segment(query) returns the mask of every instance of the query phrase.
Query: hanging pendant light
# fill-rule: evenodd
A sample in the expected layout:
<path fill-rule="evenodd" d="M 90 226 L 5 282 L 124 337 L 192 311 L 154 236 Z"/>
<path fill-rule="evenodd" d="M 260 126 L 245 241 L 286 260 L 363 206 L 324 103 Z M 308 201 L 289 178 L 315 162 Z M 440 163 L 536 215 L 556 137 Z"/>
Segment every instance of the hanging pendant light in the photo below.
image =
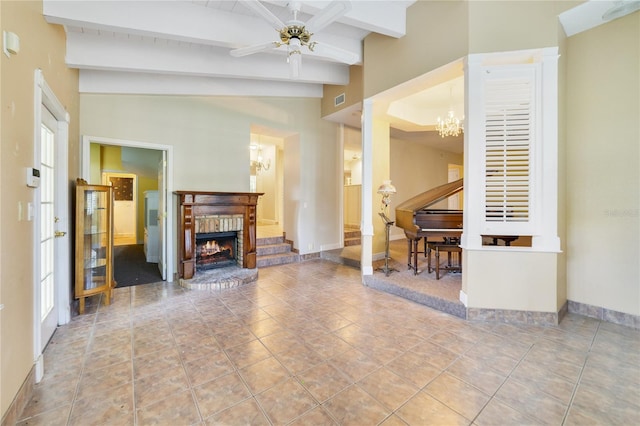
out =
<path fill-rule="evenodd" d="M 447 115 L 446 119 L 437 118 L 436 130 L 438 131 L 441 137 L 454 136 L 459 136 L 463 131 L 463 125 L 460 119 L 456 118 L 454 113 L 452 103 L 452 89 L 450 89 L 450 108 Z"/>

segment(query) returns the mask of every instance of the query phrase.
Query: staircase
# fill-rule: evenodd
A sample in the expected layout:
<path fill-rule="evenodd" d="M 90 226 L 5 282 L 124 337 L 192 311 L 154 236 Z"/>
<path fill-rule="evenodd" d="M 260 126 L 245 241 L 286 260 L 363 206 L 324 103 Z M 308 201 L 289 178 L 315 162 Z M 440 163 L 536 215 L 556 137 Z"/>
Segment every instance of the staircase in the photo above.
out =
<path fill-rule="evenodd" d="M 257 238 L 257 268 L 294 263 L 299 262 L 299 255 L 291 251 L 291 244 L 285 242 L 284 236 L 277 237 Z"/>
<path fill-rule="evenodd" d="M 360 245 L 361 243 L 361 233 L 359 228 L 348 226 L 350 225 L 345 225 L 344 234 L 344 246 L 347 247 L 347 246 Z"/>

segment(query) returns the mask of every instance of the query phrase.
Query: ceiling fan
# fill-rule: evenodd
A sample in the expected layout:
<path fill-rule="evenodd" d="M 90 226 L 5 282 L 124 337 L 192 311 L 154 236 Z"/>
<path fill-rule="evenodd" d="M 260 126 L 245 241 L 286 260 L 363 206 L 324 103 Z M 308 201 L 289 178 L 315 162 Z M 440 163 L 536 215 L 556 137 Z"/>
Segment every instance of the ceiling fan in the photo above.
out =
<path fill-rule="evenodd" d="M 240 57 L 271 50 L 286 46 L 287 60 L 289 64 L 291 78 L 298 78 L 300 74 L 302 57 L 304 49 L 349 65 L 354 64 L 358 59 L 358 55 L 338 47 L 311 40 L 313 35 L 337 20 L 351 9 L 351 2 L 347 0 L 334 0 L 305 23 L 297 19 L 301 6 L 301 1 L 290 1 L 287 6 L 293 17 L 284 23 L 258 0 L 246 0 L 241 2 L 267 21 L 278 32 L 280 40 L 261 44 L 234 49 L 230 51 L 231 56 Z"/>

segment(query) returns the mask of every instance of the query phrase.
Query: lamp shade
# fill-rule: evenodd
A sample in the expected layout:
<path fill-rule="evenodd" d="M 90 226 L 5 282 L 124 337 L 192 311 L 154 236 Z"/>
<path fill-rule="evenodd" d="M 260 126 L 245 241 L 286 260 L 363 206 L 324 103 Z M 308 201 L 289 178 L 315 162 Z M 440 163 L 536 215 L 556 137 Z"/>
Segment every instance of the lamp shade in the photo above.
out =
<path fill-rule="evenodd" d="M 382 185 L 380 185 L 377 191 L 377 193 L 384 195 L 388 195 L 395 194 L 396 192 L 396 187 L 391 184 L 391 180 L 385 180 Z"/>

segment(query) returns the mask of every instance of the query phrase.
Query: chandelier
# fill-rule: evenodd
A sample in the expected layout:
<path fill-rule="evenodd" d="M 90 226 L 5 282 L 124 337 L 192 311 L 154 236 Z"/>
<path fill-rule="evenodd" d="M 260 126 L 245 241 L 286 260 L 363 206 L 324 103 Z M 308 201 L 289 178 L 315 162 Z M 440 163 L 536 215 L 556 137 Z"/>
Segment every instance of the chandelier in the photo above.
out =
<path fill-rule="evenodd" d="M 256 160 L 251 161 L 251 167 L 255 169 L 256 173 L 263 171 L 269 171 L 271 164 L 271 159 L 267 159 L 265 163 L 262 153 L 262 149 L 261 145 L 251 145 L 251 149 L 257 150 Z"/>
<path fill-rule="evenodd" d="M 452 136 L 457 136 L 464 131 L 460 119 L 454 116 L 454 112 L 451 108 L 448 113 L 446 119 L 442 119 L 438 116 L 437 122 L 436 129 L 439 133 L 441 137 Z"/>
<path fill-rule="evenodd" d="M 453 109 L 452 92 L 452 88 L 450 88 L 450 108 L 448 112 L 447 116 L 444 120 L 439 117 L 437 118 L 437 122 L 436 129 L 439 133 L 441 137 L 452 136 L 457 136 L 463 132 L 463 126 L 460 119 L 455 117 Z"/>

